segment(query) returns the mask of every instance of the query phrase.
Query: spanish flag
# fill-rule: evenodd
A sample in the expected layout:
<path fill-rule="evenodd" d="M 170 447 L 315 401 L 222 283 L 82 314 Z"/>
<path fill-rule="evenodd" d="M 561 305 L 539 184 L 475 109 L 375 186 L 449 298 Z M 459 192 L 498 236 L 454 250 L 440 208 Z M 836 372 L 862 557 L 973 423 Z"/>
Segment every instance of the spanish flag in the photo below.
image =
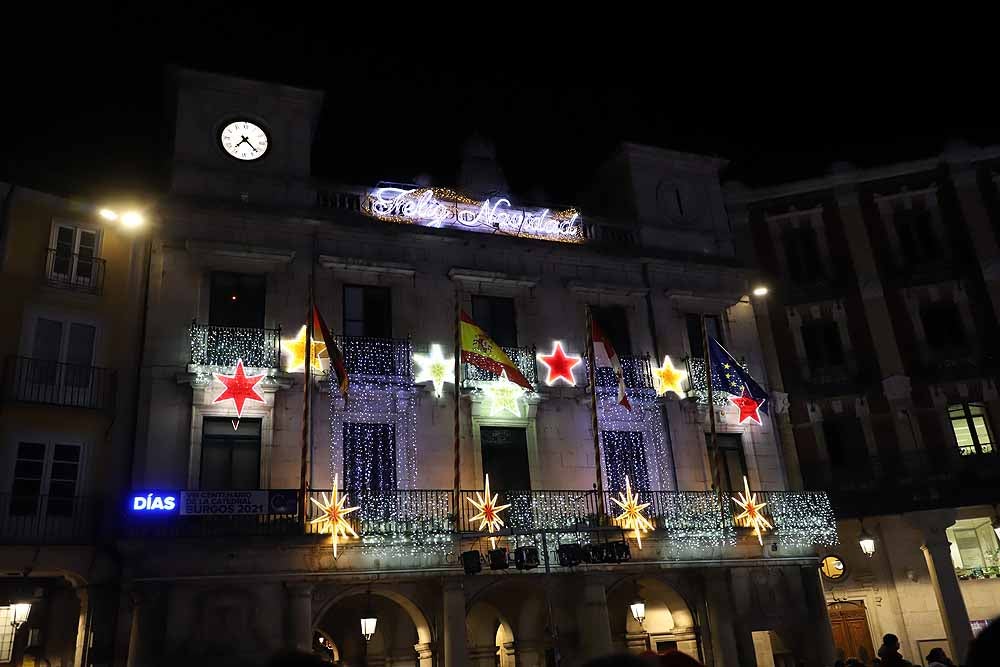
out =
<path fill-rule="evenodd" d="M 530 383 L 499 346 L 463 310 L 460 315 L 461 361 L 488 371 L 499 376 L 504 372 L 510 381 L 529 390 L 533 389 Z"/>
<path fill-rule="evenodd" d="M 336 384 L 344 398 L 348 396 L 349 380 L 343 354 L 329 330 L 318 309 L 314 303 L 313 308 L 313 337 L 318 332 L 320 333 L 330 359 L 330 375 L 332 382 Z"/>

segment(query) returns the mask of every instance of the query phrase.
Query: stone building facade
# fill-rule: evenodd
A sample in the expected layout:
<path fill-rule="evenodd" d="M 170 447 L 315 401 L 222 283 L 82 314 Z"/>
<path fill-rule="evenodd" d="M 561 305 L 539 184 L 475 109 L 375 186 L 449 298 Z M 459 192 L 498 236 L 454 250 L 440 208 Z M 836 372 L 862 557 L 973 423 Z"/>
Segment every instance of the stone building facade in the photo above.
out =
<path fill-rule="evenodd" d="M 281 647 L 315 651 L 343 664 L 420 665 L 572 665 L 612 651 L 683 650 L 710 665 L 827 665 L 834 654 L 814 547 L 837 543 L 827 495 L 805 491 L 786 460 L 796 449 L 778 425 L 788 400 L 776 390 L 761 425 L 741 425 L 725 396 L 715 397 L 722 493 L 712 492 L 714 455 L 709 448 L 702 322 L 765 387 L 773 384 L 760 341 L 761 319 L 749 294 L 754 277 L 737 253 L 742 230 L 733 228 L 724 204 L 719 159 L 624 144 L 574 211 L 552 204 L 528 207 L 503 193 L 502 175 L 489 146 L 479 141 L 466 150 L 460 192 L 385 184 L 366 188 L 318 183 L 309 176 L 310 150 L 323 96 L 316 91 L 177 70 L 172 187 L 150 215 L 148 269 L 138 291 L 142 325 L 138 409 L 123 488 L 106 490 L 113 516 L 117 610 L 81 614 L 80 632 L 112 637 L 114 662 L 135 664 L 260 664 Z M 466 366 L 458 393 L 448 376 L 438 397 L 432 382 L 416 382 L 416 354 L 455 356 L 456 315 L 461 308 L 491 334 L 532 384 L 532 391 L 510 390 L 501 378 Z M 632 410 L 619 407 L 610 368 L 595 368 L 599 447 L 596 458 L 587 360 L 571 370 L 575 382 L 547 383 L 545 363 L 557 340 L 567 354 L 587 358 L 589 310 L 617 349 Z M 310 294 L 343 351 L 350 384 L 346 400 L 330 382 L 326 357 L 309 380 L 294 359 L 310 310 Z M 495 554 L 470 505 L 487 476 L 507 508 L 497 546 L 540 561 L 523 571 Z M 334 484 L 356 510 L 348 519 L 356 533 L 336 546 L 315 519 Z M 638 539 L 611 519 L 626 476 L 656 528 Z M 260 401 L 248 400 L 240 414 L 220 396 L 239 359 L 249 375 L 262 375 Z M 742 523 L 730 496 L 743 491 L 744 476 L 774 526 L 759 539 Z M 653 375 L 667 357 L 691 376 L 679 394 L 658 395 Z M 265 131 L 268 147 L 260 159 L 240 159 L 253 132 L 246 122 Z M 299 509 L 303 451 L 309 491 L 305 517 Z M 368 640 L 361 633 L 361 618 L 377 618 L 376 631 Z M 401 193 L 416 203 L 401 208 L 385 203 Z M 629 606 L 641 599 L 646 612 L 636 618 Z M 73 664 L 90 664 L 78 651 Z"/>
<path fill-rule="evenodd" d="M 749 227 L 761 266 L 776 287 L 758 309 L 766 323 L 769 378 L 792 398 L 783 431 L 795 440 L 796 452 L 786 460 L 810 487 L 828 489 L 838 517 L 842 546 L 828 551 L 840 568 L 824 581 L 840 654 L 870 654 L 888 631 L 902 638 L 904 656 L 918 664 L 933 646 L 941 645 L 957 660 L 962 658 L 975 629 L 1000 614 L 1000 566 L 996 531 L 999 468 L 993 433 L 998 408 L 996 342 L 1000 295 L 996 166 L 1000 150 L 954 145 L 941 156 L 866 170 L 838 163 L 827 177 L 750 191 L 735 185 L 727 191 L 730 213 Z M 874 539 L 875 553 L 865 556 L 858 543 L 862 534 Z"/>

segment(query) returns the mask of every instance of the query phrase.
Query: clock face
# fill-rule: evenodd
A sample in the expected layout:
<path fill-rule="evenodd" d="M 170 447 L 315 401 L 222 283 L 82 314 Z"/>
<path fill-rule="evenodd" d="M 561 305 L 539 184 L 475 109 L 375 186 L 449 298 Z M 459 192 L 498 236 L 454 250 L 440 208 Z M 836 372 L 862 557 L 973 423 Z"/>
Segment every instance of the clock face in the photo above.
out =
<path fill-rule="evenodd" d="M 222 130 L 220 136 L 221 145 L 228 155 L 240 160 L 249 161 L 258 159 L 264 155 L 268 148 L 268 137 L 266 132 L 260 127 L 252 122 L 244 120 L 237 120 L 226 125 Z"/>

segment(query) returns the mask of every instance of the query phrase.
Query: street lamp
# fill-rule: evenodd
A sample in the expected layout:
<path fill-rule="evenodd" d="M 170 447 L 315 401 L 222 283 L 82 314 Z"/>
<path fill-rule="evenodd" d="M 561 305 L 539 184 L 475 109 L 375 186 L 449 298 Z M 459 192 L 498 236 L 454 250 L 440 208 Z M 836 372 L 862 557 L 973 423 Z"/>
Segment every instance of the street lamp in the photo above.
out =
<path fill-rule="evenodd" d="M 864 527 L 862 519 L 861 526 L 861 532 L 859 536 L 859 545 L 862 551 L 866 556 L 870 557 L 876 552 L 876 543 L 875 539 Z"/>
<path fill-rule="evenodd" d="M 752 294 L 757 297 L 762 297 L 767 295 L 769 291 L 768 287 L 764 285 L 757 285 L 752 289 Z"/>
<path fill-rule="evenodd" d="M 11 625 L 16 633 L 19 628 L 27 621 L 31 608 L 31 603 L 25 602 L 15 603 L 11 605 Z"/>
<path fill-rule="evenodd" d="M 377 619 L 373 614 L 372 616 L 366 617 L 360 619 L 362 633 L 367 643 L 373 637 L 376 631 Z"/>
<path fill-rule="evenodd" d="M 646 616 L 645 609 L 645 603 L 643 599 L 639 598 L 630 604 L 630 610 L 633 617 L 640 625 L 643 625 Z"/>
<path fill-rule="evenodd" d="M 110 222 L 119 222 L 122 227 L 129 229 L 135 229 L 143 225 L 145 221 L 143 214 L 137 210 L 128 210 L 120 212 L 114 209 L 104 207 L 97 210 L 97 215 L 104 220 Z"/>

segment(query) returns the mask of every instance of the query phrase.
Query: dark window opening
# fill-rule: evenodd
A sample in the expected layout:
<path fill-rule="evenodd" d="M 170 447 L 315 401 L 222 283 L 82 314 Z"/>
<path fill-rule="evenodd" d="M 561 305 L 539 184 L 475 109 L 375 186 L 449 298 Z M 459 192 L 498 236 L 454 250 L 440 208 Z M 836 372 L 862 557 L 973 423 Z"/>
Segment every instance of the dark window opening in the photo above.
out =
<path fill-rule="evenodd" d="M 264 276 L 221 272 L 212 272 L 211 277 L 209 324 L 215 326 L 263 329 L 265 320 L 265 303 L 266 281 Z"/>
<path fill-rule="evenodd" d="M 947 302 L 925 304 L 921 309 L 921 319 L 924 329 L 925 339 L 930 348 L 939 349 L 959 348 L 965 345 L 966 339 L 960 315 L 956 304 Z"/>
<path fill-rule="evenodd" d="M 844 365 L 845 361 L 839 326 L 836 321 L 826 320 L 812 320 L 803 323 L 801 330 L 805 349 L 810 369 L 813 374 L 820 374 L 824 371 Z"/>
<path fill-rule="evenodd" d="M 932 227 L 932 216 L 930 211 L 923 209 L 904 209 L 900 208 L 894 212 L 894 223 L 904 263 L 908 265 L 920 264 L 937 259 L 940 255 L 940 246 Z"/>
<path fill-rule="evenodd" d="M 206 490 L 257 489 L 260 484 L 261 420 L 244 418 L 237 421 L 229 418 L 211 418 L 205 417 L 203 423 L 200 488 Z"/>
<path fill-rule="evenodd" d="M 624 306 L 591 306 L 591 315 L 606 337 L 611 341 L 616 353 L 620 357 L 632 354 L 627 316 Z"/>
<path fill-rule="evenodd" d="M 701 320 L 703 315 L 690 313 L 685 316 L 689 348 L 693 358 L 704 358 L 705 352 Z M 705 323 L 705 330 L 708 336 L 717 340 L 720 344 L 725 345 L 720 317 L 716 315 L 704 315 Z"/>
<path fill-rule="evenodd" d="M 609 492 L 615 493 L 626 490 L 625 478 L 628 476 L 632 490 L 650 490 L 650 485 L 643 434 L 641 432 L 625 431 L 601 431 L 601 438 L 604 451 L 605 472 Z"/>
<path fill-rule="evenodd" d="M 368 286 L 344 286 L 344 336 L 356 337 L 391 338 L 392 334 L 391 319 L 391 306 L 390 291 L 388 287 Z"/>
<path fill-rule="evenodd" d="M 353 498 L 360 493 L 385 493 L 395 491 L 397 484 L 395 440 L 395 428 L 394 424 L 378 423 L 356 423 L 344 422 L 343 427 L 343 483 L 346 490 L 351 493 Z"/>
<path fill-rule="evenodd" d="M 472 319 L 501 347 L 517 347 L 516 316 L 514 301 L 512 298 L 472 295 Z"/>
<path fill-rule="evenodd" d="M 788 273 L 791 279 L 797 282 L 811 283 L 824 279 L 825 275 L 820 254 L 816 230 L 809 225 L 798 227 L 788 227 L 783 230 L 782 237 Z"/>
<path fill-rule="evenodd" d="M 718 463 L 720 467 L 719 477 L 723 493 L 730 495 L 738 491 L 743 492 L 743 478 L 748 475 L 741 434 L 729 433 L 716 433 L 716 440 L 719 451 L 716 459 L 716 453 L 711 450 L 711 434 L 705 434 L 713 467 Z"/>
<path fill-rule="evenodd" d="M 841 468 L 858 468 L 865 467 L 868 456 L 863 433 L 860 422 L 857 418 L 849 417 L 837 418 L 839 419 L 824 420 L 822 424 L 824 439 L 829 460 L 831 466 Z"/>
<path fill-rule="evenodd" d="M 481 426 L 480 430 L 483 468 L 485 474 L 490 476 L 491 489 L 498 492 L 527 490 L 531 488 L 529 464 L 525 428 Z"/>

